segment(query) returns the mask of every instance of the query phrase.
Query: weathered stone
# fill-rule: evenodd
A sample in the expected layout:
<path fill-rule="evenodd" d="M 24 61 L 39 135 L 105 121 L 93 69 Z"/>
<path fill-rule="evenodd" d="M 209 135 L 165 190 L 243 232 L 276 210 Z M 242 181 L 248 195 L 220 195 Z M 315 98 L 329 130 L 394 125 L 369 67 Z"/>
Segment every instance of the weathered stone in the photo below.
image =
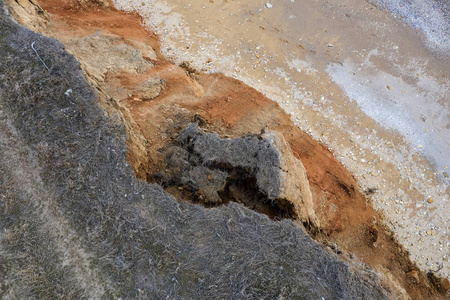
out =
<path fill-rule="evenodd" d="M 269 131 L 263 135 L 263 138 L 269 141 L 274 148 L 280 153 L 280 168 L 278 169 L 280 181 L 280 191 L 278 198 L 290 203 L 294 206 L 296 215 L 303 222 L 307 222 L 319 228 L 319 219 L 315 216 L 314 205 L 306 172 L 302 162 L 294 156 L 289 145 L 288 144 L 280 133 L 273 131 Z"/>

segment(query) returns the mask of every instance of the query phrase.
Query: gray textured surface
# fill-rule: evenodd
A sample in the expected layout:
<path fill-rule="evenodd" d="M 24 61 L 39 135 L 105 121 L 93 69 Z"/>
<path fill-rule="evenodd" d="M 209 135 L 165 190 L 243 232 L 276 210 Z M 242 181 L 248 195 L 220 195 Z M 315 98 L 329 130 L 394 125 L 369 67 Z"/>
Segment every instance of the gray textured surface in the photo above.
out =
<path fill-rule="evenodd" d="M 235 139 L 222 139 L 215 133 L 210 133 L 206 134 L 194 124 L 190 124 L 179 136 L 179 144 L 186 149 L 191 150 L 194 154 L 199 156 L 202 164 L 212 166 L 222 166 L 226 168 L 240 168 L 251 175 L 255 177 L 259 190 L 265 194 L 270 199 L 275 199 L 280 193 L 280 181 L 279 174 L 280 162 L 279 153 L 271 146 L 269 142 L 260 137 L 252 136 Z"/>

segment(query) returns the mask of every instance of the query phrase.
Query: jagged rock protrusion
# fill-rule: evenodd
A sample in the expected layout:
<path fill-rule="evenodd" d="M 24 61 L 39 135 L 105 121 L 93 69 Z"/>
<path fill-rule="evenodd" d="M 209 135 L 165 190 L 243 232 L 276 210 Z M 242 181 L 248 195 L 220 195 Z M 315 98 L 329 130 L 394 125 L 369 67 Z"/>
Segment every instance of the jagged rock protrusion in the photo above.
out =
<path fill-rule="evenodd" d="M 312 196 L 305 170 L 301 161 L 294 157 L 288 145 L 281 134 L 272 131 L 260 136 L 250 136 L 233 139 L 221 139 L 217 133 L 206 133 L 195 123 L 191 123 L 178 135 L 178 144 L 166 150 L 166 164 L 165 171 L 157 176 L 168 185 L 181 185 L 180 189 L 186 188 L 192 191 L 197 196 L 199 201 L 208 204 L 218 204 L 230 201 L 240 202 L 266 213 L 271 210 L 278 211 L 268 214 L 272 216 L 286 215 L 317 227 L 319 223 L 314 211 Z"/>
<path fill-rule="evenodd" d="M 282 134 L 274 131 L 269 131 L 261 136 L 279 153 L 280 161 L 280 165 L 278 169 L 278 175 L 280 183 L 279 188 L 280 192 L 278 196 L 279 205 L 284 202 L 292 203 L 295 209 L 295 213 L 300 220 L 319 228 L 319 219 L 316 217 L 314 209 L 314 204 L 310 187 L 306 172 L 302 162 L 294 156 L 289 145 L 285 140 Z"/>

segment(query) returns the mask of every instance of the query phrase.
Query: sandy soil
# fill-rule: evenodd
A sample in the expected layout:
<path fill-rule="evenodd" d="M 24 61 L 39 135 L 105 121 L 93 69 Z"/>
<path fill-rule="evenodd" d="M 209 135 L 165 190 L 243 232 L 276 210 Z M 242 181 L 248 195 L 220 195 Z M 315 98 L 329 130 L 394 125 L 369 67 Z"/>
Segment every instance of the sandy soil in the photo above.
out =
<path fill-rule="evenodd" d="M 315 232 L 317 239 L 351 264 L 357 258 L 385 275 L 384 282 L 399 296 L 408 294 L 414 298 L 431 296 L 430 281 L 409 261 L 407 251 L 400 246 L 383 221 L 384 217 L 371 206 L 371 197 L 375 204 L 397 205 L 396 211 L 411 209 L 410 214 L 417 213 L 416 204 L 410 205 L 414 196 L 422 195 L 422 210 L 435 217 L 439 228 L 429 229 L 422 240 L 422 245 L 447 249 L 448 245 L 438 243 L 447 240 L 445 213 L 436 208 L 446 204 L 438 200 L 447 197 L 445 188 L 440 198 L 434 196 L 432 203 L 424 202 L 429 198 L 419 193 L 423 188 L 439 193 L 438 177 L 432 177 L 425 187 L 414 186 L 411 190 L 399 178 L 407 172 L 413 180 L 417 180 L 409 169 L 397 169 L 396 161 L 407 163 L 406 157 L 394 156 L 400 144 L 406 148 L 408 144 L 397 134 L 387 131 L 363 114 L 355 103 L 348 100 L 331 80 L 320 82 L 324 71 L 312 65 L 306 68 L 302 62 L 297 62 L 299 71 L 293 69 L 264 71 L 264 67 L 253 69 L 278 83 L 280 94 L 284 84 L 294 83 L 289 70 L 304 79 L 314 81 L 317 92 L 335 93 L 341 96 L 322 101 L 321 108 L 316 106 L 312 92 L 304 88 L 305 101 L 288 96 L 279 105 L 248 85 L 220 74 L 201 74 L 185 65 L 183 69 L 163 59 L 159 51 L 157 38 L 143 29 L 137 16 L 105 7 L 105 3 L 69 2 L 43 0 L 38 2 L 45 12 L 37 19 L 34 5 L 10 2 L 19 21 L 45 34 L 60 39 L 81 62 L 83 70 L 100 93 L 99 97 L 107 110 L 121 116 L 129 134 L 129 160 L 139 179 L 145 180 L 160 167 L 160 148 L 172 140 L 183 126 L 193 120 L 199 121 L 204 129 L 217 132 L 223 137 L 235 137 L 259 133 L 266 128 L 281 132 L 297 158 L 302 160 L 308 176 L 315 202 L 315 211 L 321 222 L 319 233 Z M 327 128 L 319 138 L 324 142 L 342 143 L 345 151 L 333 153 L 300 130 L 301 126 L 308 126 L 308 132 L 314 137 L 316 130 Z M 246 54 L 250 62 L 271 65 L 266 60 L 270 54 L 256 54 L 248 48 Z M 414 235 L 407 226 L 395 226 L 396 222 L 402 222 L 403 218 L 393 219 L 387 210 L 387 218 L 398 237 L 402 231 Z M 416 259 L 435 257 L 422 250 L 417 244 L 406 245 Z M 359 191 L 354 176 L 335 159 L 336 156 L 357 174 L 366 174 Z M 420 156 L 411 154 L 412 161 L 405 165 L 417 168 L 431 165 Z M 294 46 L 306 55 L 325 56 L 329 55 L 315 50 L 306 50 L 306 46 Z M 388 195 L 395 186 L 391 199 L 378 203 L 379 195 Z M 322 114 L 329 113 L 326 104 L 338 112 L 328 119 Z M 423 231 L 423 220 L 409 218 L 404 222 L 416 222 Z M 444 252 L 437 264 L 444 265 L 446 256 Z M 268 85 L 267 96 L 277 90 Z M 336 49 L 326 40 L 326 49 Z M 350 107 L 354 121 L 343 118 L 350 115 Z M 434 175 L 431 169 L 420 174 Z M 392 149 L 381 156 L 386 146 Z M 377 147 L 370 152 L 366 147 Z M 380 138 L 384 137 L 384 144 L 380 144 Z M 374 142 L 367 145 L 369 137 Z M 212 67 L 213 61 L 205 63 Z"/>
<path fill-rule="evenodd" d="M 441 276 L 449 276 L 449 180 L 447 167 L 450 161 L 449 90 L 450 85 L 448 52 L 430 49 L 430 44 L 424 35 L 415 31 L 390 14 L 362 0 L 332 1 L 274 1 L 267 5 L 262 1 L 159 1 L 115 0 L 116 7 L 129 11 L 137 11 L 150 29 L 160 34 L 163 54 L 177 63 L 188 62 L 198 69 L 213 73 L 220 72 L 243 81 L 279 103 L 296 125 L 317 140 L 322 141 L 355 176 L 361 191 L 366 192 L 377 210 L 385 215 L 387 223 L 421 269 L 438 271 Z"/>

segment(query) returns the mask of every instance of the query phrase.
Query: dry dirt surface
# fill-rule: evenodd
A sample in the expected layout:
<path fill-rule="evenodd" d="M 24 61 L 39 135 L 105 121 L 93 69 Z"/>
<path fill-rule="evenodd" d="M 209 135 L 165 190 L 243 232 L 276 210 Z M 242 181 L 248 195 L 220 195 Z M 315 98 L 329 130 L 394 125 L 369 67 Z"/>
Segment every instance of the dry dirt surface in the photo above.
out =
<path fill-rule="evenodd" d="M 12 14 L 19 22 L 37 32 L 57 39 L 63 43 L 68 51 L 78 59 L 88 79 L 99 92 L 99 100 L 107 112 L 119 115 L 126 128 L 128 136 L 128 149 L 127 158 L 137 178 L 150 182 L 157 182 L 156 174 L 164 171 L 165 149 L 175 143 L 179 134 L 189 123 L 196 122 L 206 132 L 215 132 L 223 139 L 234 139 L 249 136 L 257 136 L 270 131 L 278 132 L 288 144 L 292 153 L 303 165 L 308 178 L 317 222 L 302 222 L 297 216 L 266 213 L 274 219 L 290 217 L 299 226 L 304 226 L 311 236 L 351 266 L 357 266 L 356 261 L 361 261 L 382 275 L 382 285 L 390 291 L 392 296 L 402 299 L 444 299 L 448 293 L 448 280 L 423 271 L 410 260 L 408 251 L 402 246 L 385 222 L 384 217 L 373 208 L 371 200 L 360 189 L 353 175 L 337 160 L 326 146 L 314 140 L 291 121 L 291 117 L 275 102 L 241 81 L 219 74 L 208 74 L 200 72 L 185 63 L 178 66 L 164 58 L 160 53 L 158 37 L 143 28 L 139 15 L 116 10 L 109 2 L 42 0 L 35 2 L 22 0 L 8 2 Z M 186 186 L 169 184 L 165 190 L 181 199 L 202 204 L 202 200 L 185 191 Z"/>

